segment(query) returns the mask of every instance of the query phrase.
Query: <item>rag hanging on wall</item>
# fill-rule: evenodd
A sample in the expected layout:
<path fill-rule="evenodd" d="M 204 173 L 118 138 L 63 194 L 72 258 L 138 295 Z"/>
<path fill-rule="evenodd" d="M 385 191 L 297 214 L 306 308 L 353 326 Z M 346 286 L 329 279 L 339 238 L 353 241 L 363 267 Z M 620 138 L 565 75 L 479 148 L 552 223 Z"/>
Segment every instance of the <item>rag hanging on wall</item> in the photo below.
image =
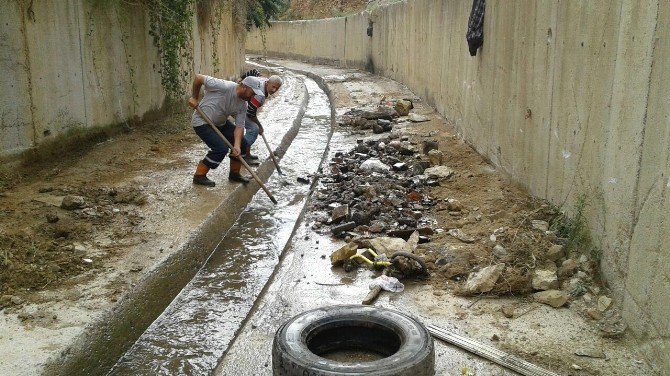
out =
<path fill-rule="evenodd" d="M 483 45 L 483 32 L 485 9 L 485 0 L 474 0 L 468 23 L 468 29 L 466 34 L 466 38 L 468 43 L 470 55 L 475 57 L 477 53 L 477 49 Z"/>

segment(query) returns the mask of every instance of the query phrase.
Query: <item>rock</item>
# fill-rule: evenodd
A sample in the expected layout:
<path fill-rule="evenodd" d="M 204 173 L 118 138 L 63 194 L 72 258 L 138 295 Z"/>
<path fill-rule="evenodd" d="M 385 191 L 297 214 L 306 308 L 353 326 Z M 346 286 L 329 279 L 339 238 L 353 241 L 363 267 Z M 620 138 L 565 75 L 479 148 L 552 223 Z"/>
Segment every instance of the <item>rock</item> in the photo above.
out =
<path fill-rule="evenodd" d="M 548 290 L 557 289 L 559 284 L 557 276 L 555 271 L 549 270 L 535 270 L 533 275 L 532 282 L 532 287 L 536 290 Z"/>
<path fill-rule="evenodd" d="M 428 156 L 431 151 L 439 151 L 439 142 L 434 140 L 425 140 L 427 141 L 423 141 L 423 153 Z"/>
<path fill-rule="evenodd" d="M 559 261 L 559 260 L 565 256 L 562 245 L 552 245 L 547 252 L 547 258 L 555 262 Z"/>
<path fill-rule="evenodd" d="M 336 224 L 349 219 L 350 214 L 348 205 L 340 205 L 332 210 L 331 217 L 331 223 Z"/>
<path fill-rule="evenodd" d="M 492 290 L 503 271 L 505 267 L 504 263 L 489 266 L 477 272 L 470 274 L 464 288 L 466 292 L 471 294 L 488 292 Z"/>
<path fill-rule="evenodd" d="M 466 243 L 474 243 L 475 241 L 474 237 L 469 236 L 466 234 L 460 229 L 452 229 L 448 231 L 448 234 L 456 238 L 461 241 L 465 242 Z"/>
<path fill-rule="evenodd" d="M 423 198 L 423 196 L 419 193 L 416 191 L 412 191 L 405 196 L 406 201 L 411 202 L 417 202 L 422 200 Z"/>
<path fill-rule="evenodd" d="M 349 222 L 335 226 L 331 228 L 331 233 L 332 231 L 333 235 L 338 235 L 342 233 L 343 232 L 348 231 L 355 228 L 357 225 L 356 223 L 352 221 L 353 222 Z"/>
<path fill-rule="evenodd" d="M 407 164 L 405 163 L 397 163 L 392 166 L 392 167 L 394 171 L 404 171 L 408 169 Z"/>
<path fill-rule="evenodd" d="M 405 100 L 398 100 L 395 105 L 394 108 L 400 117 L 401 116 L 407 116 L 412 108 L 413 108 L 413 104 L 411 101 Z"/>
<path fill-rule="evenodd" d="M 330 255 L 331 265 L 336 266 L 342 265 L 342 264 L 357 252 L 358 247 L 357 243 L 350 242 L 339 249 L 335 251 Z"/>
<path fill-rule="evenodd" d="M 355 210 L 351 215 L 351 217 L 352 221 L 356 222 L 357 225 L 366 225 L 370 223 L 370 218 L 372 217 L 368 213 L 361 210 Z"/>
<path fill-rule="evenodd" d="M 428 157 L 431 164 L 431 165 L 436 166 L 442 165 L 443 161 L 443 154 L 441 151 L 437 150 L 432 150 L 428 152 Z"/>
<path fill-rule="evenodd" d="M 589 348 L 580 348 L 582 349 L 577 349 L 574 353 L 578 356 L 593 358 L 600 359 L 605 359 L 606 357 L 603 351 L 599 349 Z"/>
<path fill-rule="evenodd" d="M 458 200 L 450 198 L 451 199 L 447 199 L 447 209 L 450 211 L 461 211 L 463 210 L 463 206 L 462 205 Z"/>
<path fill-rule="evenodd" d="M 549 226 L 548 222 L 540 220 L 532 220 L 531 223 L 532 223 L 532 227 L 537 230 L 544 231 L 542 232 L 548 231 L 549 227 Z"/>
<path fill-rule="evenodd" d="M 571 367 L 575 370 L 582 370 L 582 367 L 576 364 L 572 364 Z"/>
<path fill-rule="evenodd" d="M 402 225 L 410 227 L 416 227 L 417 223 L 417 222 L 414 218 L 406 217 L 400 217 L 399 219 L 398 217 L 398 222 L 401 226 Z"/>
<path fill-rule="evenodd" d="M 46 219 L 48 223 L 54 223 L 58 222 L 60 218 L 55 214 L 51 213 L 49 213 L 46 215 Z"/>
<path fill-rule="evenodd" d="M 545 304 L 549 305 L 555 308 L 559 308 L 567 303 L 569 299 L 569 295 L 561 291 L 557 290 L 548 290 L 539 292 L 533 294 L 534 300 L 539 302 Z"/>
<path fill-rule="evenodd" d="M 86 258 L 82 259 L 82 262 L 86 265 L 92 265 L 93 261 L 93 260 L 89 258 Z"/>
<path fill-rule="evenodd" d="M 374 123 L 372 126 L 372 130 L 374 134 L 379 134 L 384 132 L 384 127 L 381 125 L 377 123 Z"/>
<path fill-rule="evenodd" d="M 414 113 L 410 113 L 408 116 L 408 120 L 415 123 L 421 122 L 425 122 L 430 120 L 428 117 Z"/>
<path fill-rule="evenodd" d="M 564 279 L 570 277 L 575 274 L 579 267 L 579 265 L 576 260 L 570 259 L 568 259 L 563 262 L 561 266 L 558 270 L 558 274 L 559 278 Z"/>
<path fill-rule="evenodd" d="M 611 306 L 613 301 L 612 300 L 612 299 L 604 295 L 599 297 L 597 303 L 598 309 L 600 312 L 604 312 L 608 310 Z"/>
<path fill-rule="evenodd" d="M 383 222 L 379 221 L 373 221 L 369 227 L 368 230 L 370 233 L 380 233 L 384 231 L 386 227 L 386 226 Z"/>
<path fill-rule="evenodd" d="M 77 196 L 69 195 L 64 197 L 62 202 L 61 204 L 61 208 L 67 210 L 73 210 L 80 209 L 84 207 L 85 207 L 85 201 L 84 197 L 80 196 Z"/>
<path fill-rule="evenodd" d="M 599 311 L 595 308 L 588 308 L 585 312 L 587 316 L 591 318 L 592 320 L 599 321 L 603 319 L 603 316 L 600 311 Z"/>
<path fill-rule="evenodd" d="M 378 159 L 374 158 L 370 158 L 362 163 L 359 168 L 364 171 L 377 172 L 384 173 L 389 171 L 390 167 L 385 164 Z"/>
<path fill-rule="evenodd" d="M 366 239 L 361 241 L 361 246 L 368 248 L 370 248 L 379 254 L 380 253 L 384 253 L 389 256 L 396 252 L 405 251 L 411 252 L 414 250 L 408 249 L 407 242 L 401 238 L 389 237 L 379 237 L 371 239 Z"/>
<path fill-rule="evenodd" d="M 504 247 L 498 244 L 493 248 L 493 250 L 492 254 L 498 259 L 500 259 L 504 258 L 508 256 L 508 253 Z"/>
<path fill-rule="evenodd" d="M 504 305 L 501 307 L 501 311 L 506 318 L 513 318 L 514 316 L 515 310 L 515 306 L 511 305 Z"/>
<path fill-rule="evenodd" d="M 423 173 L 432 179 L 443 180 L 450 178 L 454 172 L 449 167 L 445 166 L 435 166 L 425 170 Z"/>

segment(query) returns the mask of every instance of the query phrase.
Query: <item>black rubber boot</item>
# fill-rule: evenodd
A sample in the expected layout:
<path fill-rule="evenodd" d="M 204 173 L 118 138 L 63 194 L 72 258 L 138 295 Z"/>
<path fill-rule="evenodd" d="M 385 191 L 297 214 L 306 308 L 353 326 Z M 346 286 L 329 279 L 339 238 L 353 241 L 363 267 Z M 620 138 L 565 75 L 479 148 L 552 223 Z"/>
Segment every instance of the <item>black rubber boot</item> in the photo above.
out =
<path fill-rule="evenodd" d="M 252 153 L 247 153 L 245 157 L 251 159 L 255 160 L 259 159 L 259 157 L 251 154 Z"/>
<path fill-rule="evenodd" d="M 239 173 L 235 173 L 231 172 L 228 177 L 229 181 L 238 182 L 245 184 L 249 183 L 250 181 L 249 179 Z"/>
<path fill-rule="evenodd" d="M 253 158 L 249 155 L 247 155 L 243 157 L 243 158 L 247 164 L 254 166 L 256 166 L 260 165 L 260 161 L 259 163 L 257 156 L 256 159 Z"/>
<path fill-rule="evenodd" d="M 206 175 L 194 175 L 193 180 L 193 184 L 206 186 L 213 187 L 217 184 L 216 183 L 208 178 L 207 177 Z"/>

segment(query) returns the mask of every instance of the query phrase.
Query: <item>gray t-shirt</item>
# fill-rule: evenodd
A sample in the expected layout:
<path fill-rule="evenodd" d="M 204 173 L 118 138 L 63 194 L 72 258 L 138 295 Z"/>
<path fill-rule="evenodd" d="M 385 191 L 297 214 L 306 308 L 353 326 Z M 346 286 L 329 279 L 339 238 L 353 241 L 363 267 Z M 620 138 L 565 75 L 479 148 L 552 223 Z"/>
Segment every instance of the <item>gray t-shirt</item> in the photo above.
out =
<path fill-rule="evenodd" d="M 215 125 L 222 125 L 229 116 L 235 116 L 235 127 L 244 127 L 246 118 L 247 106 L 247 102 L 237 96 L 236 91 L 237 83 L 220 79 L 209 76 L 204 76 L 204 97 L 199 101 L 199 106 L 204 113 L 210 118 Z M 196 127 L 207 123 L 196 110 L 194 111 L 192 118 L 192 126 Z"/>

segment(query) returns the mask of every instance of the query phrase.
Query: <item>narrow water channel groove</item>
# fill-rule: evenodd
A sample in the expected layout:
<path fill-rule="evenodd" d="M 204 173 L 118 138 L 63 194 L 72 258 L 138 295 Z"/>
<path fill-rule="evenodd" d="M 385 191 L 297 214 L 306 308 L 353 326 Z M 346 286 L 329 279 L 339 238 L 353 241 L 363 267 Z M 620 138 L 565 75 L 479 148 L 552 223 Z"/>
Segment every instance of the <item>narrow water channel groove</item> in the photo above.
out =
<path fill-rule="evenodd" d="M 284 176 L 273 175 L 267 184 L 278 200 L 280 205 L 273 206 L 263 192 L 258 192 L 233 226 L 225 235 L 205 265 L 164 312 L 114 366 L 108 375 L 140 375 L 207 374 L 213 370 L 240 328 L 278 263 L 281 255 L 297 227 L 312 185 L 297 182 L 297 177 L 313 179 L 320 167 L 332 132 L 332 113 L 329 98 L 314 80 L 298 75 L 303 80 L 309 95 L 309 101 L 297 135 L 280 161 Z M 269 126 L 288 126 L 283 124 L 273 124 Z"/>

